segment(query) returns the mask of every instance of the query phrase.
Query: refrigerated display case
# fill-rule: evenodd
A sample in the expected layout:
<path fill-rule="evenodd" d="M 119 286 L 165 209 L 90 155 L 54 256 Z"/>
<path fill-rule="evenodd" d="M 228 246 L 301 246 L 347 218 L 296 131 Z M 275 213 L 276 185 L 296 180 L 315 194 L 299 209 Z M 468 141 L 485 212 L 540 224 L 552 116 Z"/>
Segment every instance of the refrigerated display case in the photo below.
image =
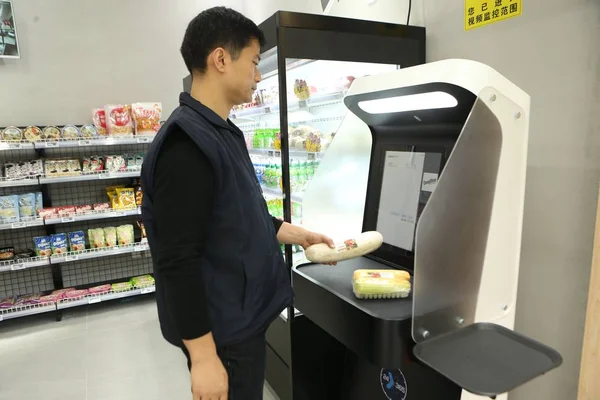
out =
<path fill-rule="evenodd" d="M 313 179 L 328 156 L 328 149 L 348 111 L 344 99 L 354 79 L 425 63 L 425 28 L 279 11 L 259 25 L 267 40 L 259 67 L 263 78 L 258 87 L 253 103 L 237 107 L 232 111 L 231 118 L 245 133 L 250 154 L 255 164 L 257 174 L 272 214 L 294 224 L 302 225 L 304 194 L 313 183 Z M 306 327 L 313 323 L 291 306 L 271 326 L 267 333 L 268 350 L 267 381 L 282 400 L 303 398 L 301 374 L 293 374 L 294 354 L 304 348 Z M 298 246 L 285 246 L 284 253 L 289 268 L 304 260 L 303 249 Z"/>

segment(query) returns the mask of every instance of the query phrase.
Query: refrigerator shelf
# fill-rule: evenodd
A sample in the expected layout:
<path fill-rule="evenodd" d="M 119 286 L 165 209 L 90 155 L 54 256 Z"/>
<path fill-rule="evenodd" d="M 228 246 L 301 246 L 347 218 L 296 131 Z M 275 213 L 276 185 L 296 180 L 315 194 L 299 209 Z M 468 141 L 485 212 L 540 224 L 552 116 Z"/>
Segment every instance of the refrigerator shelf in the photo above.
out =
<path fill-rule="evenodd" d="M 312 107 L 321 106 L 342 102 L 346 92 L 332 92 L 334 93 L 314 94 L 309 99 L 303 100 L 298 100 L 294 98 L 288 99 L 288 112 L 303 110 L 306 110 Z M 230 119 L 234 120 L 239 119 L 247 119 L 256 118 L 260 116 L 275 113 L 279 113 L 280 109 L 279 104 L 271 104 L 257 107 L 251 107 L 241 110 L 236 111 L 230 114 Z"/>

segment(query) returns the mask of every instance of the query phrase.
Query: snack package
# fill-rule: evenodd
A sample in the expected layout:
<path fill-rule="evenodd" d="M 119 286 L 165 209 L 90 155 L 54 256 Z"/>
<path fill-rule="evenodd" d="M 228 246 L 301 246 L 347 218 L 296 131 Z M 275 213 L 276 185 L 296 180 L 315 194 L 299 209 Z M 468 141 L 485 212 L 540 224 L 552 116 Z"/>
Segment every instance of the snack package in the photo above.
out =
<path fill-rule="evenodd" d="M 119 283 L 113 284 L 111 286 L 111 291 L 114 292 L 120 292 L 129 290 L 133 287 L 132 286 L 130 282 L 121 282 L 123 283 Z"/>
<path fill-rule="evenodd" d="M 117 228 L 117 236 L 118 244 L 121 245 L 129 245 L 134 243 L 134 232 L 133 225 L 123 225 L 118 227 Z"/>
<path fill-rule="evenodd" d="M 104 232 L 105 242 L 107 247 L 113 247 L 117 245 L 117 229 L 114 227 L 106 227 L 104 228 Z"/>
<path fill-rule="evenodd" d="M 102 285 L 90 288 L 89 291 L 90 294 L 97 294 L 95 295 L 105 294 L 109 292 L 110 292 L 111 286 L 110 284 L 106 284 Z"/>
<path fill-rule="evenodd" d="M 36 203 L 36 208 L 35 206 L 36 215 L 38 215 L 40 210 L 44 209 L 43 208 L 43 196 L 42 192 L 37 192 L 35 193 Z"/>
<path fill-rule="evenodd" d="M 105 105 L 106 125 L 108 134 L 114 136 L 120 136 L 133 135 L 134 131 L 133 122 L 131 116 L 131 110 L 130 106 L 117 104 L 118 105 L 111 105 Z"/>
<path fill-rule="evenodd" d="M 86 124 L 88 125 L 83 125 L 80 130 L 80 134 L 82 138 L 89 139 L 93 139 L 97 138 L 99 134 L 97 129 L 94 125 Z"/>
<path fill-rule="evenodd" d="M 160 121 L 162 114 L 162 103 L 133 103 L 131 107 L 132 116 L 134 121 L 136 135 L 155 135 L 160 128 Z"/>
<path fill-rule="evenodd" d="M 56 217 L 58 215 L 57 210 L 57 208 L 53 207 L 49 208 L 44 208 L 39 210 L 38 213 L 39 216 L 45 219 L 50 218 Z"/>
<path fill-rule="evenodd" d="M 83 159 L 82 166 L 82 173 L 96 173 L 104 170 L 105 166 L 105 162 L 104 157 L 98 156 L 90 156 L 92 157 L 87 157 Z"/>
<path fill-rule="evenodd" d="M 140 207 L 142 206 L 143 198 L 143 193 L 142 189 L 141 184 L 135 187 L 135 202 L 138 207 Z"/>
<path fill-rule="evenodd" d="M 40 302 L 40 295 L 38 294 L 29 294 L 31 295 L 26 295 L 18 296 L 15 303 L 15 306 L 19 306 L 30 305 L 39 304 Z"/>
<path fill-rule="evenodd" d="M 35 126 L 29 126 L 23 131 L 23 135 L 25 139 L 31 142 L 35 142 L 43 138 L 42 134 L 42 130 L 39 127 Z"/>
<path fill-rule="evenodd" d="M 9 126 L 4 129 L 1 134 L 2 140 L 7 141 L 18 141 L 22 140 L 23 136 L 22 131 L 18 128 L 14 126 Z"/>
<path fill-rule="evenodd" d="M 71 140 L 75 140 L 79 139 L 81 135 L 80 131 L 76 126 L 72 125 L 67 125 L 62 128 L 61 133 L 61 137 L 64 139 Z"/>
<path fill-rule="evenodd" d="M 42 134 L 42 138 L 48 140 L 56 140 L 60 139 L 61 135 L 61 131 L 55 126 L 48 126 L 43 129 Z"/>
<path fill-rule="evenodd" d="M 17 260 L 21 260 L 31 258 L 35 256 L 35 252 L 32 250 L 28 249 L 26 250 L 20 250 L 16 252 L 15 251 L 14 259 Z"/>
<path fill-rule="evenodd" d="M 32 193 L 18 195 L 19 213 L 20 218 L 30 218 L 36 216 L 36 194 Z"/>
<path fill-rule="evenodd" d="M 117 208 L 122 209 L 130 209 L 136 207 L 136 203 L 135 192 L 133 188 L 115 188 L 117 199 Z"/>
<path fill-rule="evenodd" d="M 354 271 L 352 281 L 353 292 L 357 298 L 364 299 L 380 299 L 405 298 L 409 296 L 411 289 L 410 275 L 406 271 L 393 270 L 358 270 Z"/>
<path fill-rule="evenodd" d="M 58 289 L 49 294 L 51 295 L 49 296 L 56 296 L 57 300 L 60 300 L 65 298 L 67 294 L 67 293 L 75 291 L 75 288 L 66 288 L 64 289 Z"/>
<path fill-rule="evenodd" d="M 44 171 L 44 165 L 42 160 L 32 160 L 27 162 L 25 167 L 27 170 L 27 174 L 30 176 L 35 177 L 43 175 Z"/>
<path fill-rule="evenodd" d="M 63 159 L 57 160 L 49 159 L 44 161 L 44 167 L 46 176 L 72 176 L 81 175 L 82 170 L 79 160 L 73 159 Z"/>
<path fill-rule="evenodd" d="M 75 210 L 76 214 L 83 214 L 88 213 L 92 211 L 92 205 L 79 205 L 75 207 Z"/>
<path fill-rule="evenodd" d="M 51 234 L 51 244 L 52 254 L 57 255 L 64 254 L 68 252 L 67 239 L 67 235 L 64 233 Z"/>
<path fill-rule="evenodd" d="M 43 236 L 39 237 L 34 237 L 34 249 L 38 257 L 48 257 L 52 255 L 51 240 L 51 236 Z"/>
<path fill-rule="evenodd" d="M 83 231 L 77 231 L 75 232 L 69 232 L 68 235 L 69 241 L 70 251 L 80 251 L 85 250 L 85 235 Z"/>
<path fill-rule="evenodd" d="M 12 297 L 7 297 L 1 300 L 0 303 L 0 309 L 6 309 L 14 307 L 16 300 L 14 296 L 10 296 Z"/>
<path fill-rule="evenodd" d="M 59 296 L 57 295 L 49 294 L 51 295 L 45 295 L 40 297 L 40 303 L 49 303 L 56 302 L 59 300 Z"/>
<path fill-rule="evenodd" d="M 111 207 L 110 203 L 95 203 L 97 204 L 93 204 L 93 210 L 96 211 L 105 211 L 110 209 Z"/>
<path fill-rule="evenodd" d="M 84 297 L 90 293 L 87 289 L 83 289 L 81 290 L 71 290 L 65 293 L 63 298 L 68 299 L 76 299 Z"/>
<path fill-rule="evenodd" d="M 62 206 L 56 208 L 57 212 L 58 215 L 62 217 L 72 215 L 76 213 L 76 207 L 74 206 Z"/>
<path fill-rule="evenodd" d="M 0 261 L 6 261 L 11 260 L 14 258 L 15 254 L 14 247 L 8 246 L 10 247 L 6 247 L 0 248 Z"/>
<path fill-rule="evenodd" d="M 7 196 L 0 196 L 0 223 L 4 224 L 11 223 L 19 222 L 19 196 L 15 195 L 11 195 Z"/>
<path fill-rule="evenodd" d="M 152 286 L 156 283 L 153 277 L 149 275 L 142 275 L 144 276 L 140 276 L 132 278 L 130 282 L 131 282 L 132 286 L 136 288 L 140 288 Z"/>
<path fill-rule="evenodd" d="M 98 228 L 96 229 L 90 229 L 88 230 L 88 234 L 90 246 L 90 248 L 102 248 L 106 247 L 104 234 L 104 230 L 102 228 Z"/>
<path fill-rule="evenodd" d="M 106 122 L 106 114 L 104 108 L 98 108 L 92 110 L 93 117 L 92 115 L 93 124 L 97 131 L 98 135 L 103 136 L 107 136 L 108 134 Z"/>
<path fill-rule="evenodd" d="M 118 155 L 113 156 L 107 156 L 105 160 L 105 165 L 104 169 L 109 172 L 122 172 L 127 170 L 127 165 L 125 157 Z"/>

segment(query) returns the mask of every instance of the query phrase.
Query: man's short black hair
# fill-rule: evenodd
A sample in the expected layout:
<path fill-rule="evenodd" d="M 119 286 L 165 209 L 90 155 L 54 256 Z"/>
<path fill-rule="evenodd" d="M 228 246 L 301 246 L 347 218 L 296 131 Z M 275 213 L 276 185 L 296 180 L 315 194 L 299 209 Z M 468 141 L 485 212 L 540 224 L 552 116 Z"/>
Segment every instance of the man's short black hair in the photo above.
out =
<path fill-rule="evenodd" d="M 221 47 L 229 51 L 233 58 L 237 59 L 244 48 L 249 45 L 252 40 L 258 40 L 261 47 L 265 45 L 265 36 L 255 23 L 240 13 L 230 8 L 220 6 L 205 10 L 195 17 L 189 24 L 186 30 L 181 48 L 181 54 L 190 73 L 197 71 L 204 74 L 207 67 L 207 57 L 216 48 Z"/>

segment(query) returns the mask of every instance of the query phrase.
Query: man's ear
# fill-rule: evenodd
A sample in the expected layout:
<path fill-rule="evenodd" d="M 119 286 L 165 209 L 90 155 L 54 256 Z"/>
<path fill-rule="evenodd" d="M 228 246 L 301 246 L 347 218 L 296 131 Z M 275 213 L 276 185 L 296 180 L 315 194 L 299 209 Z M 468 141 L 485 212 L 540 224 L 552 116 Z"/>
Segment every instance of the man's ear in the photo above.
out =
<path fill-rule="evenodd" d="M 208 62 L 214 66 L 214 68 L 221 72 L 224 72 L 227 61 L 227 53 L 224 49 L 219 47 L 220 48 L 217 48 L 209 55 Z"/>

